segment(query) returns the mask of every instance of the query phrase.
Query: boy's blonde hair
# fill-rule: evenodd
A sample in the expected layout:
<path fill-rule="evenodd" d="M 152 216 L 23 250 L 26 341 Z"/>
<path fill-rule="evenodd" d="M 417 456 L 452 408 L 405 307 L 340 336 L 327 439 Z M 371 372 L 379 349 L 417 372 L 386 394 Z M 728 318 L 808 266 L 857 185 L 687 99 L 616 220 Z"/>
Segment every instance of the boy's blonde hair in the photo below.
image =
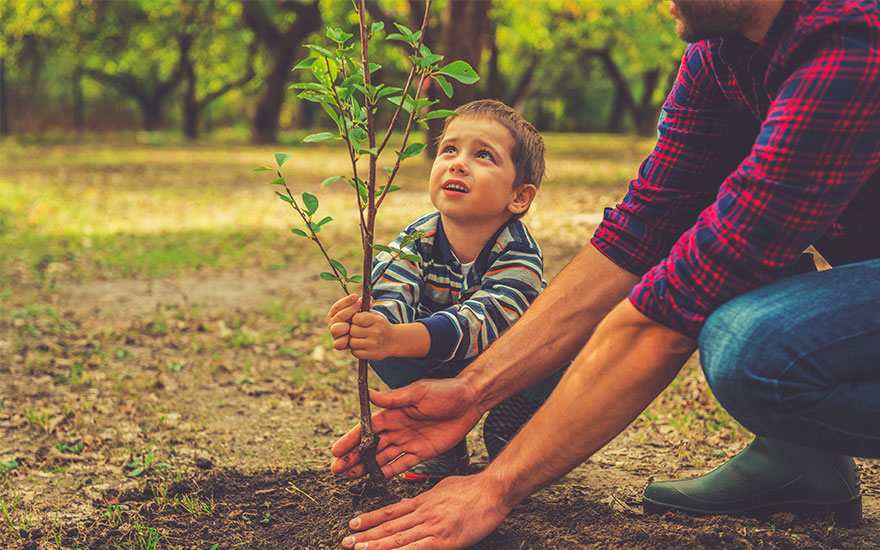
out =
<path fill-rule="evenodd" d="M 514 189 L 530 183 L 538 189 L 545 174 L 545 145 L 540 133 L 516 111 L 500 101 L 488 99 L 481 99 L 464 104 L 455 109 L 458 116 L 446 118 L 443 130 L 440 138 L 441 142 L 450 123 L 460 117 L 468 117 L 485 118 L 499 122 L 507 128 L 511 134 L 514 142 L 511 154 L 512 161 L 515 168 Z"/>

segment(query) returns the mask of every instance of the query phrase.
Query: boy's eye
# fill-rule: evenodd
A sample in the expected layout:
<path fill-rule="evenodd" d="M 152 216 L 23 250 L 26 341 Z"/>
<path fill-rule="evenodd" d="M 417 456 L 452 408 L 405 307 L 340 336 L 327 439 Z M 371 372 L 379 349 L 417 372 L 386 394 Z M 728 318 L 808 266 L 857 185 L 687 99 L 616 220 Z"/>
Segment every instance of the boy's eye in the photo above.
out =
<path fill-rule="evenodd" d="M 480 150 L 476 155 L 478 159 L 479 158 L 488 159 L 486 160 L 494 161 L 494 158 L 489 151 L 485 150 Z"/>
<path fill-rule="evenodd" d="M 444 146 L 441 152 L 444 154 L 449 153 L 455 153 L 456 151 L 455 147 L 451 145 L 447 145 L 445 146 Z"/>

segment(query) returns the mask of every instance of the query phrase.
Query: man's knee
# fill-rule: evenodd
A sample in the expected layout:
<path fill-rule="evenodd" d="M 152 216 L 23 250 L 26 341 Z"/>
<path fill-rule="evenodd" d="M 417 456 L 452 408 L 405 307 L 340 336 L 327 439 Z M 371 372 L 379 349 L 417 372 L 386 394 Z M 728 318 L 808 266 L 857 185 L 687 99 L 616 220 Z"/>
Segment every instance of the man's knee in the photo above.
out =
<path fill-rule="evenodd" d="M 732 300 L 717 310 L 707 320 L 699 336 L 700 359 L 708 383 L 719 402 L 729 411 L 746 398 L 753 402 L 766 396 L 772 385 L 770 381 L 779 375 L 782 358 L 774 343 L 781 341 L 779 333 L 784 324 L 777 311 L 760 300 L 754 300 L 747 294 Z"/>

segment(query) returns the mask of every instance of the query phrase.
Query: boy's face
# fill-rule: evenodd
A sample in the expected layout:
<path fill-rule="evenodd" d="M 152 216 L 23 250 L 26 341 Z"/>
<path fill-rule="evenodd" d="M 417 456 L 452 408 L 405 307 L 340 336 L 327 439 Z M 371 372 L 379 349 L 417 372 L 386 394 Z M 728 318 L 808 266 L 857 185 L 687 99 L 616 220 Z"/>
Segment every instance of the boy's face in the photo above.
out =
<path fill-rule="evenodd" d="M 492 119 L 472 117 L 457 117 L 449 123 L 438 149 L 438 154 L 432 166 L 429 187 L 429 194 L 433 204 L 447 219 L 459 224 L 502 225 L 514 214 L 524 211 L 529 206 L 521 207 L 517 198 L 521 193 L 512 189 L 516 171 L 510 154 L 514 144 L 512 135 L 504 125 Z"/>

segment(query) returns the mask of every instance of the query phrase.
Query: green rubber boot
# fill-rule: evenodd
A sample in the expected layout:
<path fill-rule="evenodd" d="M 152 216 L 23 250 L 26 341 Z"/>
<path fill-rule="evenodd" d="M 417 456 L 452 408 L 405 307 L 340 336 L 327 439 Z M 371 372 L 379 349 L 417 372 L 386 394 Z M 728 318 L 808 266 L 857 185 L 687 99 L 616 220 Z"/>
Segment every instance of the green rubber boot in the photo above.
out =
<path fill-rule="evenodd" d="M 763 516 L 782 511 L 807 514 L 827 512 L 835 513 L 837 524 L 853 525 L 860 523 L 862 511 L 860 481 L 856 466 L 852 458 L 758 436 L 748 447 L 713 472 L 691 479 L 654 482 L 648 485 L 642 498 L 645 514 L 664 513 L 673 509 L 699 515 L 740 515 Z"/>

